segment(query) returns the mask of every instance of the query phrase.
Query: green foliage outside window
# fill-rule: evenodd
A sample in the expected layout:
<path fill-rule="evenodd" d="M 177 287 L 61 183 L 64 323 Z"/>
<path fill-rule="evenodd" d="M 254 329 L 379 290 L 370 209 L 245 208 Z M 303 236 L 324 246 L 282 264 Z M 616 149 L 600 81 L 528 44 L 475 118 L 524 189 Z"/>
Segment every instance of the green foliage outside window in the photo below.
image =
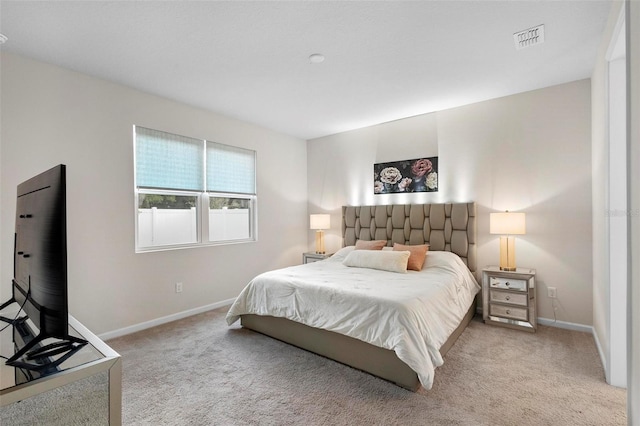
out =
<path fill-rule="evenodd" d="M 155 207 L 159 209 L 190 209 L 197 206 L 197 197 L 193 196 L 160 195 L 156 194 L 139 194 L 139 208 L 151 208 Z"/>
<path fill-rule="evenodd" d="M 228 209 L 249 209 L 249 199 L 227 198 L 215 197 L 211 197 L 209 204 L 210 209 L 215 210 L 222 209 L 226 207 Z"/>

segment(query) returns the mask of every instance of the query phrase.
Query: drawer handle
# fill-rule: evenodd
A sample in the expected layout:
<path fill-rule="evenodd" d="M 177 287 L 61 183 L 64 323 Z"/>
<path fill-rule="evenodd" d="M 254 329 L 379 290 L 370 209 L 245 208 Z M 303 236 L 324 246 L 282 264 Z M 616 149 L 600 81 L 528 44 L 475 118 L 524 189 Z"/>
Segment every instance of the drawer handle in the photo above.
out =
<path fill-rule="evenodd" d="M 505 298 L 508 302 L 510 300 L 510 296 L 506 296 Z"/>
<path fill-rule="evenodd" d="M 510 314 L 510 310 L 508 308 L 506 311 L 507 314 Z"/>
<path fill-rule="evenodd" d="M 506 282 L 505 283 L 506 286 L 510 286 L 510 284 L 508 281 Z"/>

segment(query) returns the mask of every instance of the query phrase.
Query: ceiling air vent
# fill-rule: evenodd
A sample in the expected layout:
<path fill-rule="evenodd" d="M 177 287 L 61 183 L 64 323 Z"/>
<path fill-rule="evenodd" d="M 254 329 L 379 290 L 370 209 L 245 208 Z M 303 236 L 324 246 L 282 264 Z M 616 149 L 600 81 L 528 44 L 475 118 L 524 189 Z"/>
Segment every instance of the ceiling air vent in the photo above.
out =
<path fill-rule="evenodd" d="M 540 25 L 535 27 L 515 33 L 513 34 L 515 46 L 517 50 L 519 50 L 536 45 L 540 44 L 544 42 L 544 25 Z"/>

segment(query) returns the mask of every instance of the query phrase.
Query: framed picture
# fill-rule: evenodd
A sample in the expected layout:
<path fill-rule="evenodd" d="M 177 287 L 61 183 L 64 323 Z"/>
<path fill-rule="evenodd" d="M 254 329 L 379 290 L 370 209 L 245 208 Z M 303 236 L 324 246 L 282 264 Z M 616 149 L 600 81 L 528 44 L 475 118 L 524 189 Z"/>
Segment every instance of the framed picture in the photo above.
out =
<path fill-rule="evenodd" d="M 416 159 L 374 164 L 374 194 L 380 194 L 415 192 L 438 192 L 438 157 L 424 158 Z"/>

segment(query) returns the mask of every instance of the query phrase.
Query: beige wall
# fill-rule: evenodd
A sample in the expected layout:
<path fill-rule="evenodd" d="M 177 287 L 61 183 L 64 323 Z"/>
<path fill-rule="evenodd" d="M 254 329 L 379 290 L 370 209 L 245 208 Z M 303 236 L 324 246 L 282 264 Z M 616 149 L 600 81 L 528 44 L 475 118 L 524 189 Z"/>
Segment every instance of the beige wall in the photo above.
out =
<path fill-rule="evenodd" d="M 16 184 L 59 163 L 67 164 L 69 301 L 71 313 L 93 331 L 101 334 L 234 298 L 253 276 L 266 270 L 299 263 L 306 246 L 307 214 L 306 147 L 304 141 L 246 123 L 91 77 L 3 52 L 1 58 L 1 228 L 2 271 L 0 289 L 2 300 L 9 298 L 12 266 L 12 239 L 5 236 L 13 234 Z M 132 125 L 138 125 L 257 150 L 259 242 L 232 245 L 134 254 L 134 211 Z M 184 282 L 184 291 L 176 295 L 173 284 Z"/>
<path fill-rule="evenodd" d="M 308 187 L 310 212 L 326 211 L 332 213 L 332 229 L 327 232 L 327 248 L 330 252 L 340 247 L 340 206 L 344 204 L 372 204 L 475 201 L 478 205 L 478 260 L 480 266 L 496 264 L 498 260 L 498 236 L 488 234 L 489 212 L 507 210 L 527 212 L 527 234 L 516 239 L 518 265 L 538 269 L 538 316 L 554 319 L 551 300 L 546 297 L 548 286 L 557 287 L 557 321 L 584 325 L 592 325 L 591 174 L 590 80 L 575 82 L 393 122 L 397 137 L 388 139 L 391 148 L 380 155 L 376 126 L 308 141 Z M 374 162 L 392 161 L 432 155 L 402 135 L 403 124 L 414 129 L 419 122 L 425 138 L 437 138 L 439 162 L 439 193 L 373 196 L 372 171 Z M 309 249 L 313 242 L 312 235 L 308 234 Z"/>

